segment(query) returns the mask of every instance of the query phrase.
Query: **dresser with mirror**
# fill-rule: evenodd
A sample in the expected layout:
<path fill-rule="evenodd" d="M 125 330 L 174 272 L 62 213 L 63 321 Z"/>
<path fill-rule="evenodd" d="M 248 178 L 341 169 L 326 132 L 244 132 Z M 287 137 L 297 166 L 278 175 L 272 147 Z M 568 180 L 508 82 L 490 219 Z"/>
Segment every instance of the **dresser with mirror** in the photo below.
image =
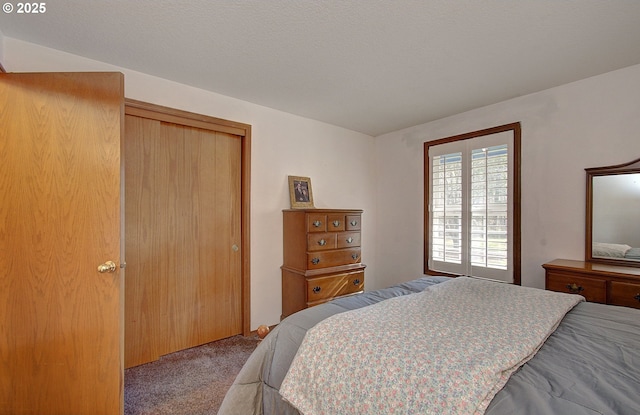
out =
<path fill-rule="evenodd" d="M 544 264 L 546 289 L 550 290 L 583 295 L 587 301 L 640 308 L 640 159 L 627 163 L 613 166 L 586 168 L 586 212 L 585 257 L 583 261 L 559 259 Z"/>

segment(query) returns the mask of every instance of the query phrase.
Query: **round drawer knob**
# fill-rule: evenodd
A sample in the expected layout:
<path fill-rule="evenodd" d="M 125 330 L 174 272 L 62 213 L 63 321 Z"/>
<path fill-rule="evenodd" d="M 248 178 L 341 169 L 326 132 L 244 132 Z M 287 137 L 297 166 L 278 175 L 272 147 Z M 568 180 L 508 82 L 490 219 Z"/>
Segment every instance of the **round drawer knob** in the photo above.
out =
<path fill-rule="evenodd" d="M 317 286 L 313 288 L 312 291 L 316 294 L 320 292 L 321 291 L 321 287 Z"/>

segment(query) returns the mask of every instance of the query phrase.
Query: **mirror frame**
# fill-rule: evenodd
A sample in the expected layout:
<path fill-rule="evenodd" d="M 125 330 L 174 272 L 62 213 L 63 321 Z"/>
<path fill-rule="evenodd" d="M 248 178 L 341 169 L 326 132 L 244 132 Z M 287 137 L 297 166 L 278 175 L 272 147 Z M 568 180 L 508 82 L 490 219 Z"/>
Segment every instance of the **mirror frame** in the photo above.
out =
<path fill-rule="evenodd" d="M 586 221 L 585 244 L 585 262 L 591 262 L 634 267 L 640 267 L 640 261 L 630 261 L 630 260 L 596 257 L 592 257 L 593 206 L 593 178 L 599 176 L 606 176 L 633 173 L 640 173 L 640 158 L 623 164 L 602 167 L 586 168 Z"/>

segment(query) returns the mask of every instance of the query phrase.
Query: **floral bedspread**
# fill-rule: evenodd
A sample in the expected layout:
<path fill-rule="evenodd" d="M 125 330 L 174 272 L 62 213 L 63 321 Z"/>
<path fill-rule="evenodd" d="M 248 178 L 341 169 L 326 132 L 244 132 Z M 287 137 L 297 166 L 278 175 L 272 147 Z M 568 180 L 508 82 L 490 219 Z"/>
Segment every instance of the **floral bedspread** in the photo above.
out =
<path fill-rule="evenodd" d="M 390 299 L 367 307 L 335 315 L 319 323 L 308 331 L 280 389 L 281 396 L 306 415 L 333 414 L 483 414 L 494 395 L 504 386 L 512 373 L 533 357 L 567 312 L 585 298 L 578 296 L 465 277 L 460 277 L 429 287 L 423 292 Z"/>

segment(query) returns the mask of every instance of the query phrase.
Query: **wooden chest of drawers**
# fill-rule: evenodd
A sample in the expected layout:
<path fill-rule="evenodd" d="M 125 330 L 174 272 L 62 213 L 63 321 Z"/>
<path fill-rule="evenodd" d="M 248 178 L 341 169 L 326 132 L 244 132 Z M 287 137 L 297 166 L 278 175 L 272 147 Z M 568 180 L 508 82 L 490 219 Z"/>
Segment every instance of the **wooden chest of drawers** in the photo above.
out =
<path fill-rule="evenodd" d="M 548 290 L 578 294 L 584 296 L 587 301 L 616 305 L 640 308 L 640 268 L 617 266 L 570 260 L 558 259 L 543 265 L 546 272 L 545 283 Z"/>
<path fill-rule="evenodd" d="M 319 304 L 341 296 L 362 292 L 364 288 L 364 265 L 361 261 L 361 222 L 362 210 L 310 209 L 292 209 L 283 211 L 284 244 L 282 274 L 282 318 L 308 307 Z"/>

